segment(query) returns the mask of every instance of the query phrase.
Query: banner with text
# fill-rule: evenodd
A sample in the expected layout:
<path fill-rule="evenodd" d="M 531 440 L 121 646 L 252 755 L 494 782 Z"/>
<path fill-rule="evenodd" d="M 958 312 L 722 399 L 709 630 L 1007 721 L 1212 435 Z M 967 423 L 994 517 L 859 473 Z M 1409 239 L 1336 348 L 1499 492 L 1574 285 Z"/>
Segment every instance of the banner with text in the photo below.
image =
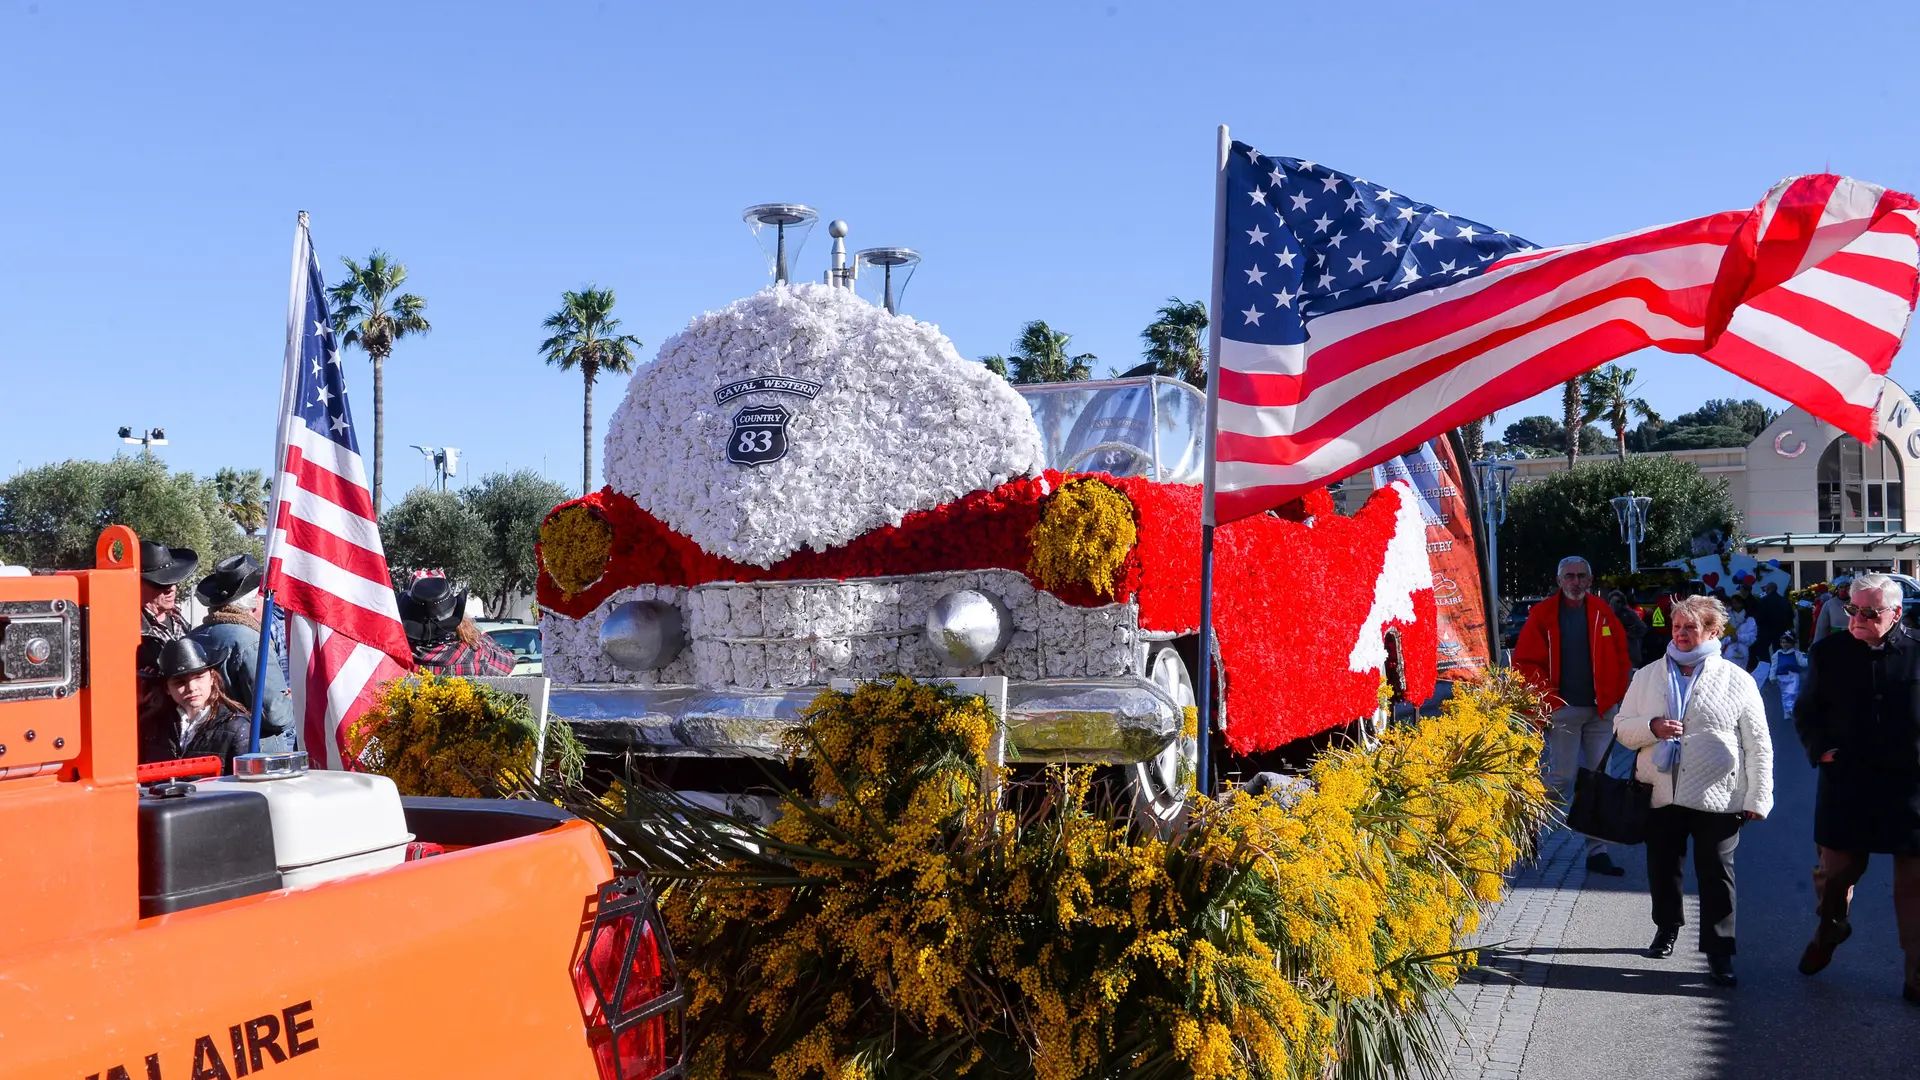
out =
<path fill-rule="evenodd" d="M 1391 459 L 1371 471 L 1376 489 L 1405 479 L 1420 496 L 1422 516 L 1428 527 L 1428 546 L 1438 618 L 1438 670 L 1440 679 L 1452 679 L 1480 672 L 1490 665 L 1489 630 L 1474 532 L 1475 524 L 1463 494 L 1461 466 L 1445 436 L 1432 439 L 1414 452 Z"/>

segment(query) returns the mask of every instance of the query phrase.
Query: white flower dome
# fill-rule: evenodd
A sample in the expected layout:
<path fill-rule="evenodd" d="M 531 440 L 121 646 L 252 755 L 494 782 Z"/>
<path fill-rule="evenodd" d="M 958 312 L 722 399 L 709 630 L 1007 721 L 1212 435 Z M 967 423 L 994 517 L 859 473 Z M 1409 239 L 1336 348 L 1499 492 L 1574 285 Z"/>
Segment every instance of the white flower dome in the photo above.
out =
<path fill-rule="evenodd" d="M 1040 436 L 1027 405 L 1004 379 L 961 357 L 937 327 L 871 305 L 845 289 L 811 284 L 773 287 L 698 318 L 662 345 L 655 360 L 637 371 L 612 418 L 604 454 L 608 484 L 711 553 L 765 567 L 802 549 L 827 550 L 916 512 L 1041 470 Z"/>

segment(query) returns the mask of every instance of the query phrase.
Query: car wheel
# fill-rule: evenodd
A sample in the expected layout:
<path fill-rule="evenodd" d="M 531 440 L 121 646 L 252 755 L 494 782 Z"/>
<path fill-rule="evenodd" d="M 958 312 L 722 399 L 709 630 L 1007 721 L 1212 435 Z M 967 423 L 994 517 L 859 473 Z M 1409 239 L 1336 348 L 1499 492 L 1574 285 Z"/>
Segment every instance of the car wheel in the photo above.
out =
<path fill-rule="evenodd" d="M 1180 821 L 1185 812 L 1187 796 L 1192 789 L 1197 765 L 1197 739 L 1181 735 L 1155 756 L 1130 766 L 1130 785 L 1135 815 L 1142 823 L 1164 834 Z M 1173 645 L 1163 643 L 1156 645 L 1147 662 L 1147 678 L 1183 710 L 1196 704 L 1195 692 L 1187 664 Z"/>

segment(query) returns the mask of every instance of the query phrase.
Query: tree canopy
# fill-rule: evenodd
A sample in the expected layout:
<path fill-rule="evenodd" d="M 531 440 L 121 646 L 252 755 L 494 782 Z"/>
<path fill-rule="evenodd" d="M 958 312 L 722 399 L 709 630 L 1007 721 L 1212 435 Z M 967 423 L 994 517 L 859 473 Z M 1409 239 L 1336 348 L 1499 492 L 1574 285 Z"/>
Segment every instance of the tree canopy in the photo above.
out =
<path fill-rule="evenodd" d="M 478 486 L 461 492 L 468 508 L 477 516 L 486 532 L 488 552 L 497 576 L 489 607 L 498 613 L 505 610 L 513 595 L 533 593 L 538 571 L 535 550 L 540 523 L 554 507 L 572 497 L 565 485 L 545 480 L 532 470 L 522 470 L 510 474 L 494 473 L 483 478 Z"/>
<path fill-rule="evenodd" d="M 1558 561 L 1569 554 L 1587 557 L 1597 574 L 1624 573 L 1629 565 L 1627 545 L 1621 538 L 1611 499 L 1630 492 L 1652 497 L 1646 539 L 1640 544 L 1639 561 L 1642 568 L 1690 555 L 1692 538 L 1715 527 L 1738 539 L 1741 521 L 1724 479 L 1708 479 L 1690 462 L 1657 456 L 1636 456 L 1623 459 L 1595 459 L 1516 487 L 1510 496 L 1508 521 L 1500 528 L 1499 543 L 1501 590 L 1510 596 L 1543 594 L 1552 589 Z"/>
<path fill-rule="evenodd" d="M 24 470 L 0 485 L 0 560 L 41 570 L 90 568 L 95 565 L 94 547 L 99 534 L 110 524 L 128 525 L 143 539 L 196 551 L 203 572 L 219 559 L 246 550 L 260 558 L 260 541 L 243 536 L 213 480 L 184 471 L 170 473 L 163 462 L 146 457 L 122 455 L 109 461 L 71 460 Z"/>
<path fill-rule="evenodd" d="M 1506 427 L 1502 436 L 1502 447 L 1510 452 L 1526 451 L 1523 456 L 1534 457 L 1546 457 L 1564 454 L 1566 446 L 1566 428 L 1561 421 L 1541 414 L 1522 418 Z M 1605 452 L 1609 444 L 1608 438 L 1596 425 L 1588 424 L 1581 429 L 1580 453 L 1591 455 Z"/>
<path fill-rule="evenodd" d="M 493 593 L 498 575 L 489 557 L 487 529 L 478 516 L 466 505 L 460 493 L 417 487 L 380 517 L 381 536 L 395 587 L 404 587 L 416 571 L 439 570 L 450 580 L 467 586 L 483 597 Z"/>
<path fill-rule="evenodd" d="M 1092 353 L 1069 355 L 1071 335 L 1055 331 L 1045 321 L 1035 320 L 1027 324 L 1013 344 L 1014 352 L 1006 356 L 988 356 L 981 359 L 989 369 L 1017 384 L 1081 381 L 1091 378 L 1091 362 L 1098 358 Z"/>
<path fill-rule="evenodd" d="M 564 485 L 542 479 L 535 471 L 488 474 L 474 486 L 457 492 L 416 488 L 380 519 L 390 572 L 397 588 L 419 570 L 437 570 L 466 587 L 495 615 L 504 614 L 516 596 L 532 593 L 537 573 L 534 551 L 540 523 L 552 508 L 572 496 Z"/>
<path fill-rule="evenodd" d="M 1206 347 L 1206 333 L 1209 321 L 1205 304 L 1170 298 L 1156 313 L 1156 319 L 1141 333 L 1144 344 L 1143 357 L 1154 366 L 1154 374 L 1181 379 L 1203 390 L 1206 385 L 1208 362 Z"/>

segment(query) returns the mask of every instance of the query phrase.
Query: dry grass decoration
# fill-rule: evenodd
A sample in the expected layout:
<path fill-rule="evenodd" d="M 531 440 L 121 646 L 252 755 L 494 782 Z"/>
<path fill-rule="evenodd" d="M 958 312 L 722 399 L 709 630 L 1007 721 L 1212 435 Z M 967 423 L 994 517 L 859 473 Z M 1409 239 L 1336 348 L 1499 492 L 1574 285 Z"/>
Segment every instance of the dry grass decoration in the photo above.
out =
<path fill-rule="evenodd" d="M 525 700 L 466 678 L 424 673 L 386 683 L 378 703 L 348 728 L 346 751 L 355 768 L 390 777 L 403 795 L 491 797 L 513 792 L 517 785 L 507 779 L 530 771 L 540 732 Z M 568 783 L 579 783 L 584 763 L 584 751 L 565 721 L 550 717 L 546 743 L 546 770 L 558 772 Z"/>
<path fill-rule="evenodd" d="M 1028 571 L 1049 591 L 1082 586 L 1099 596 L 1114 597 L 1119 575 L 1139 539 L 1133 504 L 1125 494 L 1097 478 L 1069 480 L 1046 500 L 1041 516 L 1028 535 L 1033 549 Z"/>
<path fill-rule="evenodd" d="M 555 584 L 566 594 L 578 594 L 590 587 L 604 574 L 612 551 L 613 535 L 611 526 L 587 505 L 564 506 L 553 513 L 541 524 L 536 556 Z"/>
<path fill-rule="evenodd" d="M 1538 703 L 1514 680 L 1463 685 L 1441 716 L 1387 731 L 1376 747 L 1329 751 L 1311 769 L 1312 789 L 1291 802 L 1240 793 L 1192 800 L 1189 819 L 1167 840 L 1131 824 L 1126 808 L 1102 799 L 1087 767 L 1050 766 L 1032 780 L 1014 781 L 987 756 L 994 715 L 978 700 L 903 678 L 817 698 L 789 749 L 809 762 L 807 791 L 782 791 L 778 819 L 767 825 L 716 814 L 629 779 L 621 807 L 560 780 L 536 787 L 605 829 L 618 864 L 653 876 L 684 968 L 691 1001 L 685 1022 L 692 1080 L 917 1077 L 1126 1078 L 1349 1078 L 1402 1076 L 1443 1063 L 1449 1046 L 1432 1007 L 1475 958 L 1458 948 L 1550 812 L 1539 774 Z"/>

